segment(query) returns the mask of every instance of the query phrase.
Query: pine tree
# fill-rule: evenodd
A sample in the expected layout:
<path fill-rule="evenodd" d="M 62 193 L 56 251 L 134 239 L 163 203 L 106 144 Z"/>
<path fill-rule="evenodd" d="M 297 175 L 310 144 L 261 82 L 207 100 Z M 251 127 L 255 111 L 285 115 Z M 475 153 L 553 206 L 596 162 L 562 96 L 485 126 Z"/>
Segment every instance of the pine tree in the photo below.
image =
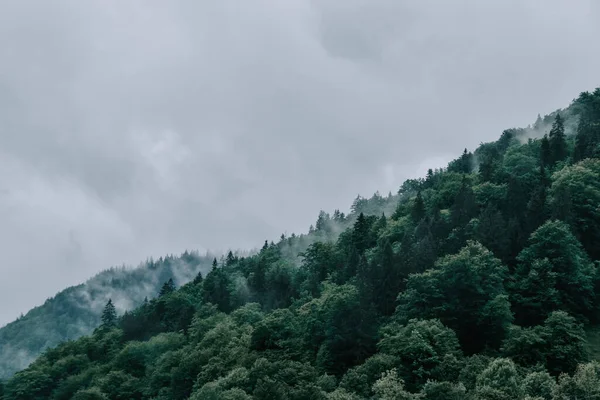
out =
<path fill-rule="evenodd" d="M 465 148 L 460 160 L 461 168 L 461 172 L 468 174 L 472 172 L 473 166 L 473 155 Z"/>
<path fill-rule="evenodd" d="M 104 308 L 101 318 L 102 323 L 100 328 L 107 329 L 111 328 L 116 326 L 117 317 L 116 312 L 115 306 L 113 304 L 110 298 Z"/>
<path fill-rule="evenodd" d="M 171 277 L 167 282 L 164 283 L 159 293 L 159 297 L 161 297 L 169 294 L 175 291 L 176 287 Z"/>
<path fill-rule="evenodd" d="M 425 206 L 424 202 L 422 198 L 421 192 L 419 191 L 415 199 L 411 212 L 411 216 L 414 223 L 418 223 L 422 219 L 424 218 L 426 213 Z"/>
<path fill-rule="evenodd" d="M 427 187 L 432 187 L 433 185 L 434 174 L 432 168 L 428 169 L 425 182 Z"/>
<path fill-rule="evenodd" d="M 198 272 L 198 273 L 194 279 L 193 282 L 195 284 L 201 284 L 203 280 L 203 276 L 201 272 Z"/>
<path fill-rule="evenodd" d="M 361 211 L 354 225 L 353 230 L 353 241 L 356 249 L 361 253 L 368 248 L 369 236 L 369 224 L 366 218 Z"/>
<path fill-rule="evenodd" d="M 225 263 L 225 265 L 229 267 L 235 263 L 235 258 L 231 250 L 230 250 L 227 255 Z M 281 240 L 283 241 L 285 238 L 283 234 Z"/>
<path fill-rule="evenodd" d="M 540 146 L 541 145 L 540 149 L 541 155 L 540 154 L 542 166 L 543 165 L 547 166 L 551 165 L 552 161 L 552 155 L 550 146 L 550 142 L 547 135 L 546 136 L 545 134 L 541 140 Z"/>
<path fill-rule="evenodd" d="M 550 164 L 553 165 L 558 162 L 563 161 L 567 156 L 567 145 L 565 137 L 564 126 L 563 120 L 559 114 L 557 114 L 551 130 L 549 136 Z"/>

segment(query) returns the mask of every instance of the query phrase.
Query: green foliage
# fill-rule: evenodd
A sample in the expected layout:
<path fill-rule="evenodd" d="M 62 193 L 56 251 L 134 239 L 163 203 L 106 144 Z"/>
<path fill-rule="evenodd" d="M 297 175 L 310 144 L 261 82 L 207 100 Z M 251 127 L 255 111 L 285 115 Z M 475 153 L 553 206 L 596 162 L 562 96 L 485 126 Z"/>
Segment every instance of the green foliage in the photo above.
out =
<path fill-rule="evenodd" d="M 600 364 L 596 362 L 586 364 L 582 364 L 578 366 L 577 370 L 573 376 L 561 375 L 557 389 L 555 392 L 553 399 L 558 400 L 585 399 L 596 400 L 600 399 Z"/>
<path fill-rule="evenodd" d="M 103 311 L 101 318 L 102 323 L 101 324 L 101 329 L 108 329 L 112 328 L 116 326 L 117 316 L 115 307 L 113 304 L 111 299 L 109 299 Z"/>
<path fill-rule="evenodd" d="M 384 329 L 384 338 L 379 342 L 378 347 L 381 353 L 392 356 L 397 359 L 402 368 L 402 376 L 408 387 L 414 390 L 420 387 L 429 380 L 442 380 L 446 377 L 444 367 L 452 360 L 456 360 L 462 357 L 458 340 L 454 331 L 446 327 L 438 320 L 410 320 L 406 326 L 389 326 Z"/>
<path fill-rule="evenodd" d="M 521 387 L 522 393 L 532 398 L 540 398 L 546 400 L 552 400 L 553 393 L 556 391 L 557 384 L 555 379 L 546 372 L 532 372 L 525 376 L 522 382 Z"/>
<path fill-rule="evenodd" d="M 102 279 L 66 291 L 0 331 L 0 368 L 13 369 L 24 347 L 42 355 L 0 386 L 1 399 L 163 399 L 380 399 L 479 400 L 600 399 L 600 363 L 585 363 L 598 353 L 594 341 L 586 342 L 585 330 L 596 331 L 600 307 L 595 295 L 600 286 L 596 264 L 600 259 L 600 166 L 596 123 L 600 120 L 600 91 L 585 93 L 566 110 L 538 119 L 538 130 L 554 122 L 549 137 L 529 139 L 532 129 L 509 129 L 496 142 L 483 144 L 473 153 L 466 151 L 444 169 L 429 170 L 425 179 L 406 180 L 395 196 L 356 197 L 350 214 L 321 212 L 307 235 L 282 235 L 277 243 L 266 241 L 260 250 L 248 256 L 199 257 L 193 253 L 151 261 L 140 270 L 106 272 Z M 123 313 L 120 300 L 137 306 Z M 83 310 L 82 305 L 92 304 L 95 310 Z"/>
<path fill-rule="evenodd" d="M 384 400 L 410 400 L 418 398 L 404 389 L 404 382 L 399 378 L 395 369 L 389 371 L 382 374 L 381 378 L 374 383 L 373 390 L 377 399 Z"/>
<path fill-rule="evenodd" d="M 479 243 L 471 242 L 457 254 L 446 256 L 438 261 L 435 268 L 420 274 L 410 275 L 406 291 L 399 295 L 397 314 L 400 320 L 407 318 L 438 318 L 447 326 L 455 330 L 464 350 L 469 353 L 481 351 L 487 346 L 497 348 L 504 336 L 504 331 L 512 320 L 508 300 L 502 285 L 508 271 L 494 255 Z"/>
<path fill-rule="evenodd" d="M 180 283 L 193 279 L 201 270 L 206 272 L 213 257 L 201 256 L 195 252 L 186 252 L 179 257 L 169 256 L 155 260 L 150 259 L 136 268 L 112 268 L 97 275 L 83 284 L 65 289 L 52 298 L 48 299 L 44 304 L 31 310 L 22 317 L 0 329 L 0 380 L 7 378 L 18 370 L 23 369 L 46 349 L 54 347 L 62 342 L 75 339 L 92 333 L 101 322 L 101 315 L 108 299 L 112 298 L 117 309 L 125 305 L 137 307 L 142 305 L 145 297 L 153 297 L 158 293 L 162 284 L 170 278 L 178 277 Z"/>
<path fill-rule="evenodd" d="M 549 134 L 549 141 L 550 159 L 549 165 L 553 165 L 558 162 L 562 161 L 566 158 L 568 154 L 568 150 L 566 141 L 565 134 L 564 122 L 559 113 L 557 113 L 553 124 Z"/>
<path fill-rule="evenodd" d="M 520 398 L 522 394 L 521 387 L 520 377 L 514 364 L 510 359 L 498 358 L 490 363 L 488 367 L 478 376 L 475 391 L 475 399 L 480 400 L 511 400 Z"/>
<path fill-rule="evenodd" d="M 542 325 L 526 328 L 515 326 L 511 327 L 502 347 L 502 352 L 519 364 L 526 367 L 530 367 L 542 365 L 549 372 L 556 375 L 562 372 L 573 372 L 578 364 L 587 361 L 587 355 L 585 350 L 586 342 L 585 335 L 582 327 L 574 318 L 563 311 L 553 311 Z"/>
<path fill-rule="evenodd" d="M 565 223 L 558 221 L 548 221 L 531 235 L 528 246 L 522 250 L 517 258 L 519 265 L 514 276 L 514 282 L 511 287 L 512 299 L 518 322 L 522 324 L 539 324 L 552 310 L 562 309 L 580 318 L 592 318 L 595 298 L 594 287 L 597 275 L 596 270 L 578 241 L 571 233 L 569 228 Z"/>
<path fill-rule="evenodd" d="M 600 159 L 588 159 L 564 168 L 554 173 L 550 193 L 552 197 L 552 206 L 556 217 L 568 223 L 592 259 L 596 260 L 600 259 L 600 202 Z"/>
<path fill-rule="evenodd" d="M 465 386 L 461 383 L 428 381 L 424 386 L 422 390 L 423 395 L 421 398 L 425 400 L 462 400 L 467 398 L 467 392 Z"/>

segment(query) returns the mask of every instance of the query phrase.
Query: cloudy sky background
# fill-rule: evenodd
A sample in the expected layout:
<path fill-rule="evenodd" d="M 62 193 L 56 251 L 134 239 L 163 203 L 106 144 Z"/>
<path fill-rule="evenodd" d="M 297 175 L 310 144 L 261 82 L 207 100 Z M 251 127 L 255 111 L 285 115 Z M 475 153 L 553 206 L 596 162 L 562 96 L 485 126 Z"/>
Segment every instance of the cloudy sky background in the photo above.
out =
<path fill-rule="evenodd" d="M 136 264 L 146 258 L 191 249 L 252 248 L 283 233 L 306 231 L 320 210 L 347 209 L 356 195 L 395 191 L 404 179 L 423 174 L 427 167 L 441 166 L 466 148 L 497 138 L 503 129 L 532 123 L 536 116 L 567 105 L 579 92 L 600 86 L 600 55 L 596 46 L 600 31 L 600 4 L 593 0 L 404 1 L 396 0 L 222 0 L 218 1 L 106 0 L 0 1 L 0 298 L 0 325 L 7 322 L 69 285 L 75 284 L 112 265 Z"/>

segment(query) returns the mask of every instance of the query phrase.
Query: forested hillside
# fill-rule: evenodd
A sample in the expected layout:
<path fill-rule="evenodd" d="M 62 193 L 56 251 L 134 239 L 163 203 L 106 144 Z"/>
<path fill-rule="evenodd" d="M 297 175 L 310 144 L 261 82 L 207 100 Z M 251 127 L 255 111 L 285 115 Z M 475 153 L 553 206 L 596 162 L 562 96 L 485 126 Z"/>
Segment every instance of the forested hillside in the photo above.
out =
<path fill-rule="evenodd" d="M 25 315 L 0 329 L 0 379 L 7 378 L 17 371 L 24 368 L 48 347 L 53 347 L 64 341 L 78 338 L 91 333 L 99 324 L 102 310 L 110 297 L 121 312 L 140 306 L 146 297 L 152 298 L 156 295 L 165 281 L 172 279 L 179 284 L 189 282 L 201 271 L 209 271 L 213 256 L 187 252 L 178 257 L 170 256 L 156 260 L 150 260 L 135 269 L 121 267 L 104 271 L 83 284 L 65 289 L 39 307 L 34 308 Z"/>
<path fill-rule="evenodd" d="M 541 118 L 530 128 L 505 130 L 496 142 L 483 144 L 473 152 L 466 151 L 442 170 L 430 170 L 425 178 L 406 181 L 395 196 L 355 199 L 351 215 L 322 213 L 308 236 L 281 237 L 279 243 L 266 242 L 258 253 L 244 258 L 231 253 L 220 260 L 215 259 L 209 272 L 178 288 L 171 279 L 164 282 L 157 296 L 119 317 L 111 301 L 106 302 L 98 328 L 90 335 L 49 350 L 3 385 L 3 399 L 398 399 L 555 400 L 600 398 L 600 273 L 600 88 L 591 93 L 583 93 L 567 108 Z"/>

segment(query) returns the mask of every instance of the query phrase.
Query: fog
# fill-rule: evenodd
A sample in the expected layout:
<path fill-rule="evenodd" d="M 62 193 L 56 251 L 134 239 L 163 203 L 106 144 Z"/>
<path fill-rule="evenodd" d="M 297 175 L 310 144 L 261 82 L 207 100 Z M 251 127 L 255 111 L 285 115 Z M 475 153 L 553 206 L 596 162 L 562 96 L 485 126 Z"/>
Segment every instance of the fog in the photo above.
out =
<path fill-rule="evenodd" d="M 0 324 L 6 323 L 67 286 L 79 283 L 105 268 L 192 249 L 258 248 L 265 239 L 276 240 L 282 232 L 306 232 L 321 209 L 346 211 L 357 194 L 396 192 L 404 179 L 421 175 L 430 167 L 438 167 L 481 142 L 496 139 L 503 129 L 533 123 L 537 116 L 565 106 L 582 91 L 600 86 L 600 54 L 593 48 L 600 33 L 600 4 L 594 0 L 548 1 L 507 0 L 473 1 L 325 0 L 252 1 L 64 0 L 46 1 L 8 0 L 0 2 L 0 254 Z"/>

